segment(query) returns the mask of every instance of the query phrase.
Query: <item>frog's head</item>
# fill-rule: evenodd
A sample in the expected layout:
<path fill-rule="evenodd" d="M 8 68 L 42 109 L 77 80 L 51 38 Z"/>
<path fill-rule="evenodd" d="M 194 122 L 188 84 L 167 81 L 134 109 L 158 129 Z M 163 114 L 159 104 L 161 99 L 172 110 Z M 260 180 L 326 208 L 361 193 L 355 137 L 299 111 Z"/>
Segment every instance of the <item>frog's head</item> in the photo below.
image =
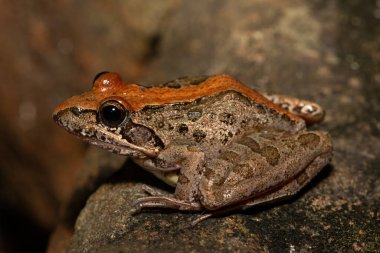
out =
<path fill-rule="evenodd" d="M 90 143 L 119 154 L 137 157 L 155 156 L 163 145 L 159 137 L 155 135 L 153 131 L 146 127 L 133 123 L 131 119 L 133 108 L 129 102 L 127 94 L 133 94 L 142 87 L 132 84 L 124 84 L 118 74 L 114 73 L 102 72 L 95 77 L 93 86 L 91 91 L 70 98 L 57 106 L 54 111 L 53 116 L 56 123 L 61 126 L 69 132 Z"/>

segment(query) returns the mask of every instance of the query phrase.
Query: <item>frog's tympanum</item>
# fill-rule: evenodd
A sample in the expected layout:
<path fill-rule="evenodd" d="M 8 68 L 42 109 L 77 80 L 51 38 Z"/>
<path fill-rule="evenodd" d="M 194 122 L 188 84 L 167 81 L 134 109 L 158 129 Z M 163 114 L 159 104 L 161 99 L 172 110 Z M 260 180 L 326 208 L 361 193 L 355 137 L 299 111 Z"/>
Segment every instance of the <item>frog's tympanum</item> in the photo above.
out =
<path fill-rule="evenodd" d="M 285 96 L 261 94 L 229 76 L 224 74 L 208 77 L 182 78 L 163 84 L 150 87 L 123 83 L 119 74 L 104 72 L 96 77 L 91 91 L 72 97 L 56 107 L 53 117 L 57 123 L 71 133 L 90 143 L 119 154 L 129 156 L 138 164 L 175 188 L 174 195 L 163 195 L 149 187 L 145 188 L 150 195 L 136 200 L 135 205 L 140 208 L 160 207 L 191 211 L 206 211 L 206 215 L 196 221 L 199 221 L 216 213 L 228 210 L 243 209 L 259 204 L 294 195 L 312 179 L 332 158 L 332 143 L 328 134 L 320 131 L 307 131 L 306 125 L 320 122 L 324 115 L 322 108 L 315 103 Z"/>

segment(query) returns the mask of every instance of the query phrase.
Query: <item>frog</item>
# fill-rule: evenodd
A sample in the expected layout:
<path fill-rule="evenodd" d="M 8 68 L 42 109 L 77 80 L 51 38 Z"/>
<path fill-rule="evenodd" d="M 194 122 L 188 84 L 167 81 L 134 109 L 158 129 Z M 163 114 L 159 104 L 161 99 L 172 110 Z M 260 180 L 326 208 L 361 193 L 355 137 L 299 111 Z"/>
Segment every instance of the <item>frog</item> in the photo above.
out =
<path fill-rule="evenodd" d="M 124 83 L 118 73 L 102 72 L 95 76 L 91 90 L 68 99 L 57 106 L 53 113 L 53 120 L 70 133 L 89 143 L 118 154 L 127 156 L 140 166 L 174 188 L 173 194 L 164 193 L 149 186 L 143 186 L 148 195 L 134 200 L 134 206 L 139 209 L 166 208 L 189 212 L 203 212 L 202 216 L 195 220 L 194 224 L 215 215 L 229 211 L 241 210 L 291 197 L 295 195 L 317 175 L 332 159 L 333 149 L 331 137 L 327 132 L 307 129 L 309 126 L 321 122 L 324 117 L 324 109 L 316 103 L 283 95 L 273 95 L 257 91 L 227 74 L 219 74 L 211 76 L 185 77 L 164 83 L 150 86 Z"/>

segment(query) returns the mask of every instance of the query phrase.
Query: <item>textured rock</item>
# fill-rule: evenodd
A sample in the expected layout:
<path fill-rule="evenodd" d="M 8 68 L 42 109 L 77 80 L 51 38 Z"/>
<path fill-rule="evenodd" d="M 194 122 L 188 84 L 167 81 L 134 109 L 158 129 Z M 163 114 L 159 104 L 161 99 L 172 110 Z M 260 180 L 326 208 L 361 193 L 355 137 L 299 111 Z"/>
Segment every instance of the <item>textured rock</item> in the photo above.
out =
<path fill-rule="evenodd" d="M 131 205 L 134 200 L 145 195 L 141 187 L 143 182 L 163 186 L 160 182 L 136 166 L 130 165 L 125 171 L 114 176 L 113 181 L 100 187 L 96 193 L 91 196 L 78 218 L 75 227 L 75 233 L 69 245 L 68 252 L 134 252 L 138 251 L 147 252 L 161 252 L 220 251 L 240 250 L 245 251 L 265 251 L 267 246 L 261 245 L 258 236 L 251 232 L 245 223 L 244 217 L 233 216 L 220 219 L 210 219 L 193 228 L 190 224 L 198 215 L 166 211 L 154 211 L 149 213 L 143 212 L 137 213 Z"/>

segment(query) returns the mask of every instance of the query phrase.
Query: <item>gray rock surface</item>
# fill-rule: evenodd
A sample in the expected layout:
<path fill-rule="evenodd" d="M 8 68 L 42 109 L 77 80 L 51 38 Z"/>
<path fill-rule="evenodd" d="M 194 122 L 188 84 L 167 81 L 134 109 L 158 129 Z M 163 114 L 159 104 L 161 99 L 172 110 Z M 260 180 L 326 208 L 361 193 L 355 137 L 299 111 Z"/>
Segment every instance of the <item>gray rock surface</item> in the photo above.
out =
<path fill-rule="evenodd" d="M 379 3 L 354 1 L 227 1 L 209 0 L 200 2 L 184 1 L 169 18 L 157 38 L 155 55 L 149 63 L 148 74 L 144 81 L 157 83 L 178 77 L 204 74 L 229 73 L 246 83 L 267 91 L 286 94 L 316 101 L 326 109 L 327 113 L 324 123 L 316 128 L 326 130 L 332 135 L 335 149 L 333 162 L 299 194 L 291 200 L 224 217 L 212 218 L 194 227 L 188 226 L 198 215 L 164 211 L 147 212 L 132 215 L 131 202 L 142 195 L 141 186 L 144 182 L 157 187 L 165 187 L 145 172 L 129 163 L 108 182 L 102 185 L 90 198 L 76 221 L 75 232 L 69 244 L 69 252 L 265 252 L 341 252 L 356 251 L 377 252 L 380 247 L 380 92 Z"/>

